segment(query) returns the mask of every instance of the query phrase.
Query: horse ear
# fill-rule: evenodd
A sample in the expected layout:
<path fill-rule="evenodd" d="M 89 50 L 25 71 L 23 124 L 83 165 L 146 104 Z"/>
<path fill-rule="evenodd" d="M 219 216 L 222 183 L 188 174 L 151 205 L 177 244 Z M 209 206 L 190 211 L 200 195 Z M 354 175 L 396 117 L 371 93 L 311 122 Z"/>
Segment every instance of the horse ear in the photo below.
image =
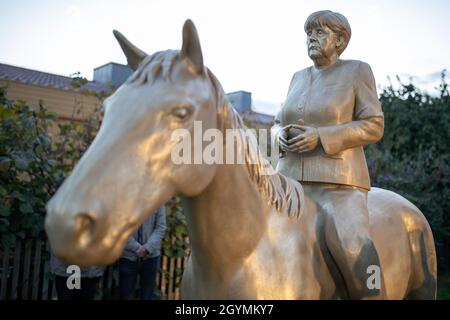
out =
<path fill-rule="evenodd" d="M 181 58 L 188 58 L 192 63 L 197 73 L 202 73 L 204 68 L 203 63 L 203 59 L 202 52 L 198 35 L 197 31 L 193 22 L 189 19 L 184 23 L 183 30 L 183 43 L 181 51 Z"/>
<path fill-rule="evenodd" d="M 135 46 L 122 34 L 118 31 L 113 29 L 113 33 L 120 45 L 127 59 L 128 65 L 134 70 L 138 69 L 139 64 L 147 55 L 146 53 Z"/>

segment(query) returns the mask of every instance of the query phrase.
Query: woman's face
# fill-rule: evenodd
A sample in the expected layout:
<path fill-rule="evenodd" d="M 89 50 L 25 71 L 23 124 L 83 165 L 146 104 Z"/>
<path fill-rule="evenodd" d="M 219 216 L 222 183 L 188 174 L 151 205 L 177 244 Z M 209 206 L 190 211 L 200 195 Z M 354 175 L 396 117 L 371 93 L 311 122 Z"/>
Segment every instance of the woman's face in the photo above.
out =
<path fill-rule="evenodd" d="M 326 59 L 337 53 L 337 48 L 338 36 L 331 29 L 326 26 L 317 26 L 307 31 L 307 48 L 309 57 L 313 60 L 322 59 Z"/>

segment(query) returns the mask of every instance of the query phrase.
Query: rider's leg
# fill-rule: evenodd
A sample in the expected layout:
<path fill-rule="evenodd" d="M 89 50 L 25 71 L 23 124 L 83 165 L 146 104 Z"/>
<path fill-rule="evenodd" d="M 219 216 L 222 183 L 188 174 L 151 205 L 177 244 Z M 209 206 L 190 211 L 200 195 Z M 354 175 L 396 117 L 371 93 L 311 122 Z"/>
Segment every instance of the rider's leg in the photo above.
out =
<path fill-rule="evenodd" d="M 324 202 L 321 205 L 327 215 L 325 230 L 325 234 L 327 245 L 343 276 L 346 283 L 350 299 L 381 299 L 385 297 L 384 281 L 378 254 L 372 241 L 370 233 L 367 200 L 367 191 L 356 188 L 340 186 L 327 188 L 322 194 Z M 379 281 L 372 282 L 373 267 L 369 268 L 370 266 L 374 266 L 381 272 L 377 273 L 380 277 Z M 381 284 L 378 289 L 376 283 Z"/>

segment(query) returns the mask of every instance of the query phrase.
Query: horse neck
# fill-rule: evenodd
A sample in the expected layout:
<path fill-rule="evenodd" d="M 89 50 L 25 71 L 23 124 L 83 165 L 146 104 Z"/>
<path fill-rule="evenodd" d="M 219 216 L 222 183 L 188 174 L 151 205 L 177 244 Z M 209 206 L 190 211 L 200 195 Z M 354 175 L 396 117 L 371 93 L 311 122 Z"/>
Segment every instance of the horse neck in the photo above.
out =
<path fill-rule="evenodd" d="M 272 169 L 260 154 L 257 146 L 242 136 L 238 135 L 246 157 L 246 164 L 217 164 L 216 173 L 211 183 L 196 197 L 185 199 L 185 209 L 189 235 L 192 247 L 191 266 L 196 274 L 214 281 L 211 277 L 219 278 L 223 281 L 244 263 L 245 259 L 255 250 L 268 228 L 268 218 L 283 207 L 296 209 L 291 210 L 295 215 L 300 214 L 298 203 L 303 199 L 303 191 L 299 185 L 295 186 L 288 182 L 282 177 L 275 175 L 271 179 L 265 178 L 265 174 L 270 174 Z M 215 86 L 218 91 L 218 124 L 223 134 L 226 128 L 237 129 L 246 129 L 241 118 L 224 97 L 224 93 L 219 83 L 215 80 Z M 250 164 L 249 159 L 256 160 L 257 165 Z"/>
<path fill-rule="evenodd" d="M 186 204 L 188 230 L 192 249 L 192 262 L 199 267 L 211 270 L 225 278 L 227 274 L 232 274 L 235 269 L 256 247 L 266 228 L 268 215 L 271 211 L 250 178 L 245 165 L 234 164 L 236 165 L 218 165 L 215 177 L 205 190 L 197 196 L 188 200 Z"/>

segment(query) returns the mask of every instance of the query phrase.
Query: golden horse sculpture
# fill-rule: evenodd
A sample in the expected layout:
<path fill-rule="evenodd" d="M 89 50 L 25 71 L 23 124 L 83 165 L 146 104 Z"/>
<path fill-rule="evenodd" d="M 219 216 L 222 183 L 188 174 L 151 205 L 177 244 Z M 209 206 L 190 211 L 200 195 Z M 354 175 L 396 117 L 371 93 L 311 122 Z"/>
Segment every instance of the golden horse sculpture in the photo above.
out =
<path fill-rule="evenodd" d="M 182 195 L 192 250 L 182 281 L 180 297 L 187 299 L 345 299 L 349 294 L 324 241 L 323 219 L 314 202 L 306 196 L 300 183 L 275 172 L 255 145 L 240 135 L 240 150 L 245 153 L 245 162 L 238 164 L 174 164 L 170 157 L 178 142 L 170 138 L 175 129 L 184 128 L 193 134 L 195 121 L 201 121 L 203 131 L 215 128 L 223 133 L 227 129 L 245 128 L 241 118 L 228 102 L 219 82 L 204 64 L 197 32 L 192 22 L 187 20 L 183 28 L 183 43 L 181 51 L 169 50 L 148 55 L 136 47 L 118 32 L 114 33 L 135 73 L 104 103 L 104 119 L 98 135 L 70 175 L 47 205 L 46 230 L 54 253 L 71 263 L 83 265 L 110 264 L 119 257 L 128 238 L 149 215 L 175 195 Z M 414 205 L 395 193 L 373 187 L 368 196 L 371 229 L 382 266 L 387 299 L 434 299 L 436 294 L 436 257 L 433 237 L 426 219 Z"/>

